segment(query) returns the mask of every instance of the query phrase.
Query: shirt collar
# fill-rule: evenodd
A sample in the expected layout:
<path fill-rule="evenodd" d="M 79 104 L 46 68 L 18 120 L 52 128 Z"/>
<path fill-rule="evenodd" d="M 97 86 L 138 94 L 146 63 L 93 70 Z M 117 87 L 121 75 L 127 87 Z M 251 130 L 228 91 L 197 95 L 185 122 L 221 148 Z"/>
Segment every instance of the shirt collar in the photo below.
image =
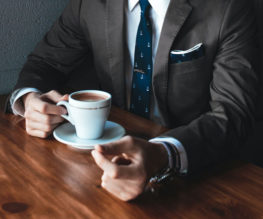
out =
<path fill-rule="evenodd" d="M 151 6 L 159 16 L 163 16 L 164 17 L 165 15 L 170 2 L 170 0 L 148 0 Z M 139 2 L 139 0 L 128 0 L 128 9 L 131 11 L 136 7 Z"/>
<path fill-rule="evenodd" d="M 139 0 L 128 0 L 128 7 L 129 11 L 132 11 L 139 2 Z"/>

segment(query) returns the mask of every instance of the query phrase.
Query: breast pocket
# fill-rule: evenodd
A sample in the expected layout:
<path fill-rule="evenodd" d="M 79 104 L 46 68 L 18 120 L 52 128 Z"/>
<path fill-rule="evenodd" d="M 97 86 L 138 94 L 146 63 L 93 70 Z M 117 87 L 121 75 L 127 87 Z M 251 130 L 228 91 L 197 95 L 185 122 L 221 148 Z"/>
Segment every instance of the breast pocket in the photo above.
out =
<path fill-rule="evenodd" d="M 168 107 L 171 114 L 177 119 L 177 123 L 184 123 L 190 121 L 206 109 L 208 104 L 209 96 L 209 86 L 211 79 L 211 75 L 206 65 L 205 56 L 195 60 L 184 62 L 172 64 L 169 65 L 168 92 Z"/>
<path fill-rule="evenodd" d="M 183 62 L 170 64 L 169 67 L 169 74 L 171 75 L 176 74 L 174 75 L 179 75 L 194 72 L 196 72 L 200 70 L 204 67 L 205 63 L 205 58 L 203 55 L 203 57 L 190 61 Z"/>

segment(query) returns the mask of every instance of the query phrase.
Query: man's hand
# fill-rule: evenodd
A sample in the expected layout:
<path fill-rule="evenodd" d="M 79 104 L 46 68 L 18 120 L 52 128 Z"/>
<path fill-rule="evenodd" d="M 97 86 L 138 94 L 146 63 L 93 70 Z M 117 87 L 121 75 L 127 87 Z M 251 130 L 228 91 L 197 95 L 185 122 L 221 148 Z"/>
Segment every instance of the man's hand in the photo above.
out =
<path fill-rule="evenodd" d="M 67 95 L 63 96 L 56 91 L 53 90 L 44 94 L 34 93 L 34 92 L 26 94 L 23 98 L 24 105 L 25 109 L 25 113 L 24 115 L 26 122 L 26 130 L 28 134 L 36 137 L 45 138 L 49 136 L 52 132 L 54 128 L 64 120 L 61 115 L 67 113 L 66 109 L 60 106 L 54 105 L 61 100 L 67 100 Z"/>
<path fill-rule="evenodd" d="M 109 144 L 95 146 L 95 150 L 92 151 L 92 156 L 99 167 L 103 170 L 102 183 L 101 182 L 102 187 L 115 196 L 122 200 L 127 201 L 135 198 L 143 192 L 149 178 L 161 170 L 168 165 L 168 155 L 163 145 L 155 143 L 151 143 L 145 140 L 128 136 L 126 136 L 120 140 Z M 110 160 L 105 157 L 107 155 L 115 156 Z"/>

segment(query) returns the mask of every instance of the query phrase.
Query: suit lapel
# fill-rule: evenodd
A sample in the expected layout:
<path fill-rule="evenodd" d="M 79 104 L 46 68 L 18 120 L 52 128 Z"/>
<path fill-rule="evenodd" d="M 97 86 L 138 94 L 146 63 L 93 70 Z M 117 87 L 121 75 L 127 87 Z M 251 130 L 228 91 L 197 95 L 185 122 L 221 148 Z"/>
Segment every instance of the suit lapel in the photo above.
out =
<path fill-rule="evenodd" d="M 168 77 L 168 73 L 169 53 L 173 43 L 180 30 L 190 13 L 193 8 L 188 4 L 187 0 L 171 0 L 169 7 L 168 7 L 161 34 L 158 47 L 157 53 L 155 59 L 153 77 L 153 89 L 154 95 L 157 101 L 159 110 L 162 117 L 162 124 L 169 125 L 167 105 L 167 95 Z"/>
<path fill-rule="evenodd" d="M 106 42 L 108 55 L 109 73 L 112 80 L 113 90 L 112 96 L 113 94 L 114 103 L 120 107 L 125 107 L 125 82 L 124 65 L 125 61 L 124 56 L 124 49 L 125 35 L 124 24 L 125 20 L 124 15 L 125 11 L 124 4 L 125 0 L 107 0 L 106 6 L 107 10 L 106 15 Z"/>

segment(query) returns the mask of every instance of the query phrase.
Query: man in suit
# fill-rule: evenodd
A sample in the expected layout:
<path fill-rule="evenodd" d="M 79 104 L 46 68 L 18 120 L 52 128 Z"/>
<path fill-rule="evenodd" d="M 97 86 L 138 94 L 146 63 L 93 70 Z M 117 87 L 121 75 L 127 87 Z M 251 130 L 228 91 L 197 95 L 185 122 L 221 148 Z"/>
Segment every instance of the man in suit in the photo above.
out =
<path fill-rule="evenodd" d="M 116 142 L 105 145 L 97 145 L 92 153 L 97 164 L 104 172 L 102 178 L 102 186 L 112 194 L 123 200 L 133 199 L 143 192 L 148 180 L 156 174 L 188 174 L 220 161 L 234 154 L 238 149 L 239 144 L 246 136 L 253 123 L 254 106 L 257 93 L 257 76 L 254 69 L 257 64 L 257 46 L 255 42 L 255 22 L 251 8 L 245 0 L 148 0 L 71 0 L 61 16 L 29 57 L 21 73 L 11 98 L 11 103 L 14 113 L 25 116 L 27 132 L 32 136 L 47 137 L 57 125 L 62 122 L 60 115 L 66 113 L 64 109 L 54 104 L 65 97 L 57 92 L 65 83 L 70 72 L 85 60 L 89 60 L 90 66 L 87 70 L 87 74 L 97 74 L 100 89 L 110 92 L 113 98 L 113 103 L 119 107 L 128 109 L 135 113 L 149 118 L 172 129 L 170 131 L 150 141 L 128 136 Z M 144 112 L 134 110 L 137 83 L 135 78 L 142 75 L 147 78 L 146 89 L 151 94 L 145 97 Z M 108 160 L 107 155 L 114 155 L 113 160 Z M 151 64 L 145 65 L 145 58 Z M 139 56 L 143 59 L 138 65 Z M 146 55 L 140 51 L 148 51 Z M 146 34 L 146 39 L 140 37 Z"/>

